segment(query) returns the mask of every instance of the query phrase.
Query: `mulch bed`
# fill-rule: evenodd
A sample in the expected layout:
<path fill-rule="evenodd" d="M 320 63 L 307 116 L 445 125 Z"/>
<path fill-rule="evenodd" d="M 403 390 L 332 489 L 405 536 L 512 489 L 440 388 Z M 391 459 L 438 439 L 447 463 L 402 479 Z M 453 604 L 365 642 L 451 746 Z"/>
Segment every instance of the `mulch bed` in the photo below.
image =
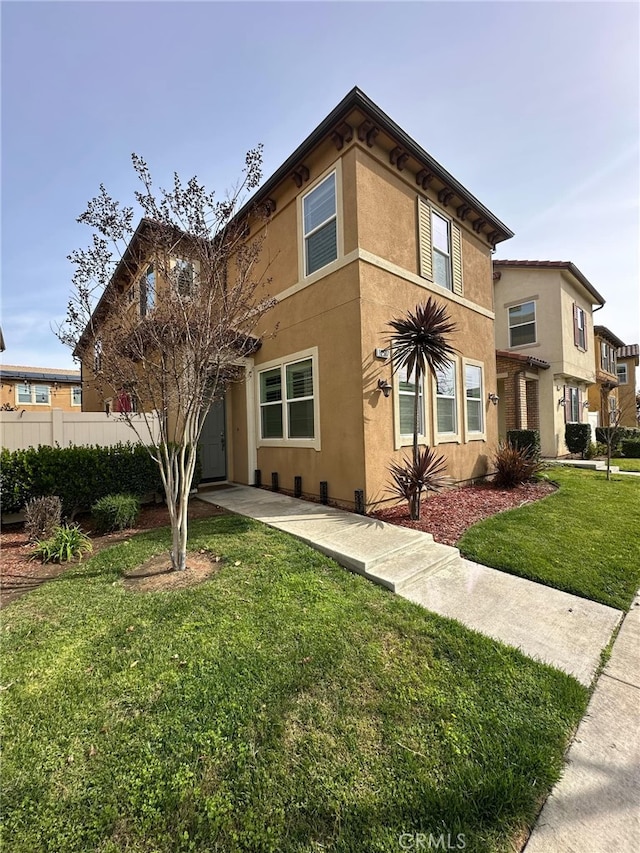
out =
<path fill-rule="evenodd" d="M 435 541 L 447 545 L 454 545 L 466 530 L 476 523 L 499 512 L 522 506 L 545 497 L 557 489 L 550 482 L 524 483 L 513 489 L 499 489 L 489 484 L 468 486 L 429 496 L 422 504 L 421 518 L 418 522 L 411 520 L 406 506 L 395 506 L 375 513 L 376 517 L 386 522 L 431 533 Z"/>
<path fill-rule="evenodd" d="M 22 524 L 5 525 L 0 532 L 0 609 L 27 592 L 35 588 L 45 581 L 57 577 L 68 568 L 69 564 L 42 564 L 37 560 L 31 560 L 32 548 L 29 544 Z M 90 516 L 80 516 L 77 520 L 81 527 L 91 538 L 94 554 L 105 548 L 130 538 L 133 534 L 160 527 L 168 526 L 170 522 L 167 508 L 163 505 L 142 507 L 136 527 L 120 532 L 100 535 L 96 533 Z M 224 514 L 224 510 L 212 504 L 197 499 L 190 501 L 188 515 L 189 521 Z M 208 559 L 197 561 L 202 564 L 198 574 L 215 570 Z M 166 579 L 156 581 L 158 587 L 170 584 Z"/>

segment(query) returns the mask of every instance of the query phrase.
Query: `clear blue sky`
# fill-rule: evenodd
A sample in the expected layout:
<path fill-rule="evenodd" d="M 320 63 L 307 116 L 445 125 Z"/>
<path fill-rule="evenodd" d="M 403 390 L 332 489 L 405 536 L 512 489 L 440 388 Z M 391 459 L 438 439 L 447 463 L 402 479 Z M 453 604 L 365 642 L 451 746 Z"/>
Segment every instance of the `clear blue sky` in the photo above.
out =
<path fill-rule="evenodd" d="M 186 178 L 195 174 L 212 189 L 225 190 L 239 175 L 246 149 L 264 142 L 266 178 L 356 84 L 517 234 L 498 248 L 497 257 L 572 260 L 608 301 L 596 318 L 629 344 L 640 340 L 638 283 L 639 115 L 639 9 L 637 3 L 449 2 L 420 3 L 2 2 L 2 325 L 7 346 L 3 362 L 58 367 L 73 367 L 71 356 L 49 329 L 64 316 L 70 291 L 69 251 L 87 245 L 91 232 L 74 220 L 103 181 L 114 196 L 129 203 L 134 187 L 130 153 L 143 154 L 159 184 L 167 184 L 174 169 Z"/>

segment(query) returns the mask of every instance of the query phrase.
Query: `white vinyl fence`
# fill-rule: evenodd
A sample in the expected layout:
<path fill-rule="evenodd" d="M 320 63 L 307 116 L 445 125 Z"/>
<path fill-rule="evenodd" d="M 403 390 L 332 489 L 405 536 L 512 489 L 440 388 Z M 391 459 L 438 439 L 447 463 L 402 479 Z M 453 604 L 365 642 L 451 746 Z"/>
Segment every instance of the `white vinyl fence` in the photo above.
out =
<path fill-rule="evenodd" d="M 89 412 L 79 413 L 54 409 L 40 412 L 26 411 L 0 412 L 0 446 L 11 451 L 42 445 L 67 447 L 71 445 L 90 445 L 109 446 L 125 442 L 139 443 L 140 441 L 134 430 L 120 414 L 108 414 L 101 412 Z M 132 415 L 131 419 L 135 422 L 143 443 L 147 444 L 150 440 L 149 432 L 142 415 Z M 146 415 L 156 440 L 159 436 L 158 414 Z"/>

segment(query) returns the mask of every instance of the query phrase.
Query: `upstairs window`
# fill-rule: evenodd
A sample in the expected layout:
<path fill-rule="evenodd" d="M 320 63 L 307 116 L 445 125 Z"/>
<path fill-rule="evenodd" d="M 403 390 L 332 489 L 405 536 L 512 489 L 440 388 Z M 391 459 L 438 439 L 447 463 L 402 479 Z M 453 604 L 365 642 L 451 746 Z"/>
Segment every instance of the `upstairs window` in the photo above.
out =
<path fill-rule="evenodd" d="M 447 289 L 452 290 L 451 279 L 451 261 L 450 240 L 449 221 L 444 218 L 432 210 L 433 267 L 433 282 Z"/>
<path fill-rule="evenodd" d="M 617 377 L 618 381 L 620 385 L 624 385 L 628 384 L 628 367 L 626 363 L 617 363 L 616 367 Z"/>
<path fill-rule="evenodd" d="M 102 344 L 100 340 L 96 340 L 94 344 L 94 373 L 97 374 L 102 370 Z"/>
<path fill-rule="evenodd" d="M 187 298 L 192 295 L 195 285 L 195 268 L 193 262 L 183 259 L 176 259 L 174 268 L 175 284 L 176 291 L 182 298 Z"/>
<path fill-rule="evenodd" d="M 303 198 L 303 223 L 305 262 L 305 275 L 308 276 L 336 260 L 338 255 L 337 244 L 337 213 L 336 190 L 336 173 L 333 172 Z"/>
<path fill-rule="evenodd" d="M 532 301 L 508 308 L 509 337 L 510 347 L 516 347 L 536 343 L 536 326 L 535 303 Z"/>
<path fill-rule="evenodd" d="M 419 267 L 420 275 L 438 285 L 459 295 L 463 294 L 462 263 L 462 238 L 461 231 L 457 224 L 432 207 L 426 199 L 418 195 L 418 221 Z"/>
<path fill-rule="evenodd" d="M 601 367 L 603 371 L 615 374 L 616 372 L 616 354 L 614 348 L 604 341 L 601 341 Z"/>
<path fill-rule="evenodd" d="M 586 316 L 585 311 L 574 303 L 574 343 L 576 347 L 586 351 L 587 347 L 586 334 Z"/>
<path fill-rule="evenodd" d="M 140 282 L 139 289 L 139 297 L 140 316 L 145 317 L 155 307 L 156 299 L 156 291 L 155 274 L 153 264 L 150 264 L 147 269 Z"/>

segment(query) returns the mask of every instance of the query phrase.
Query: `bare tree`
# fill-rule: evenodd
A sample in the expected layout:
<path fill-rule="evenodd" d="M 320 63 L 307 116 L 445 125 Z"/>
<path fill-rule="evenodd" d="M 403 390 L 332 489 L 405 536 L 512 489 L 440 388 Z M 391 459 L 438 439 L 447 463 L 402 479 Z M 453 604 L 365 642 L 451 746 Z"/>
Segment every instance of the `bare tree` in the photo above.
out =
<path fill-rule="evenodd" d="M 259 347 L 258 326 L 273 302 L 265 292 L 268 281 L 258 268 L 263 236 L 249 236 L 249 229 L 261 215 L 257 209 L 239 211 L 243 194 L 257 187 L 261 179 L 262 146 L 247 153 L 243 177 L 234 190 L 219 201 L 193 177 L 185 185 L 176 174 L 172 190 L 154 189 L 148 165 L 137 154 L 132 157 L 134 171 L 143 188 L 134 194 L 144 216 L 134 231 L 134 210 L 115 201 L 103 186 L 78 220 L 94 229 L 90 248 L 72 252 L 69 258 L 75 268 L 66 320 L 57 331 L 59 338 L 74 348 L 74 355 L 93 371 L 92 379 L 103 398 L 116 398 L 121 415 L 132 426 L 159 466 L 171 522 L 172 534 L 171 566 L 178 571 L 186 568 L 188 498 L 196 462 L 197 446 L 206 417 L 213 403 L 221 397 L 229 384 L 244 377 L 243 358 Z M 159 415 L 159 438 L 153 431 Z"/>
<path fill-rule="evenodd" d="M 616 446 L 619 436 L 625 411 L 617 402 L 614 408 L 611 404 L 611 392 L 617 387 L 617 383 L 613 382 L 603 382 L 600 387 L 600 420 L 604 427 L 603 433 L 607 450 L 607 480 L 611 480 L 611 460 L 613 448 Z"/>

